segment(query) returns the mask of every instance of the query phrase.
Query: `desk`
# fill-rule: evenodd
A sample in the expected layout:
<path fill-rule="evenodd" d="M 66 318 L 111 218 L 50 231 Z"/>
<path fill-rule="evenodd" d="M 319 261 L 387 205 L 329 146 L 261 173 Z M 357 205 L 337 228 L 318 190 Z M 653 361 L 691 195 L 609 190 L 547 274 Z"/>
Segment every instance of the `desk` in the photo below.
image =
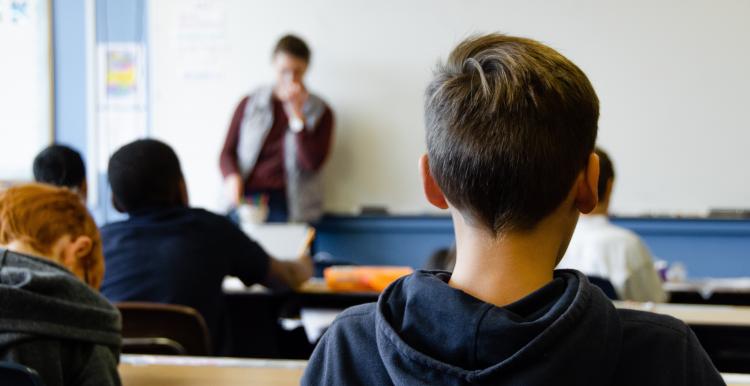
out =
<path fill-rule="evenodd" d="M 614 303 L 617 308 L 632 309 L 669 315 L 681 320 L 691 326 L 709 325 L 710 326 L 727 326 L 750 327 L 750 307 L 738 306 L 706 305 L 670 304 L 642 303 L 615 301 Z"/>
<path fill-rule="evenodd" d="M 164 385 L 179 386 L 241 386 L 255 385 L 274 386 L 284 386 L 299 385 L 307 361 L 270 360 L 223 358 L 130 355 L 122 355 L 119 370 L 124 386 L 160 386 Z"/>
<path fill-rule="evenodd" d="M 279 318 L 297 318 L 302 308 L 344 309 L 355 305 L 377 301 L 378 293 L 333 293 L 318 282 L 307 285 L 297 292 L 274 292 L 254 286 L 249 288 L 229 287 L 224 289 L 227 308 L 227 318 L 232 336 L 230 351 L 231 355 L 241 357 L 284 358 L 307 359 L 314 348 L 308 341 L 303 328 L 290 331 L 282 329 L 279 324 Z"/>
<path fill-rule="evenodd" d="M 746 386 L 750 385 L 750 374 L 743 374 L 723 373 L 722 376 L 724 380 L 727 384 L 727 386 Z"/>
<path fill-rule="evenodd" d="M 670 295 L 670 303 L 677 303 L 700 304 L 720 304 L 750 306 L 750 278 L 728 278 L 697 280 L 693 280 L 680 283 L 670 282 L 664 283 L 664 288 Z"/>
<path fill-rule="evenodd" d="M 122 380 L 124 386 L 160 386 L 164 385 L 179 386 L 202 386 L 206 385 L 219 386 L 251 386 L 255 385 L 274 386 L 299 385 L 307 361 L 289 361 L 225 358 L 176 357 L 133 355 L 122 355 L 119 369 Z M 750 374 L 734 374 L 728 373 L 722 375 L 728 386 L 750 386 Z"/>

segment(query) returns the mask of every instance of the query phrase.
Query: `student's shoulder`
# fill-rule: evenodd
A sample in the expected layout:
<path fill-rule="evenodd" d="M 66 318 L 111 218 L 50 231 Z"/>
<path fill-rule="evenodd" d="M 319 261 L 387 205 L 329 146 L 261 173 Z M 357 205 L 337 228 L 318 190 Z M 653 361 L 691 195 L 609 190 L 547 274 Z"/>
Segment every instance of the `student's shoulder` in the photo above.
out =
<path fill-rule="evenodd" d="M 642 311 L 619 309 L 622 330 L 621 349 L 619 356 L 619 384 L 628 385 L 638 384 L 645 385 L 661 385 L 665 384 L 682 385 L 725 385 L 721 377 L 695 335 L 687 325 L 674 317 Z"/>
<path fill-rule="evenodd" d="M 186 215 L 193 220 L 191 221 L 198 222 L 210 226 L 218 231 L 228 231 L 226 230 L 236 231 L 240 228 L 227 217 L 202 208 L 186 208 L 185 211 Z"/>
<path fill-rule="evenodd" d="M 377 303 L 367 303 L 354 306 L 346 309 L 337 316 L 332 325 L 341 324 L 359 324 L 374 323 L 374 320 L 376 312 Z"/>
<path fill-rule="evenodd" d="M 348 308 L 338 315 L 328 330 L 334 335 L 346 335 L 353 334 L 357 336 L 362 336 L 362 333 L 374 333 L 375 320 L 377 303 L 367 303 Z"/>
<path fill-rule="evenodd" d="M 126 228 L 130 226 L 131 220 L 129 219 L 123 219 L 125 220 L 116 221 L 107 223 L 100 227 L 100 232 L 104 233 L 105 232 L 109 232 L 116 231 L 120 229 Z"/>
<path fill-rule="evenodd" d="M 676 341 L 688 339 L 690 332 L 689 327 L 682 321 L 672 316 L 643 311 L 627 309 L 618 309 L 618 313 L 626 335 L 625 339 L 636 337 L 642 337 L 650 339 L 654 339 L 655 343 L 659 341 Z"/>
<path fill-rule="evenodd" d="M 214 221 L 230 222 L 230 220 L 225 216 L 220 215 L 214 212 L 207 210 L 203 208 L 194 207 L 185 208 L 185 213 L 186 213 L 192 216 L 200 218 L 207 219 Z"/>

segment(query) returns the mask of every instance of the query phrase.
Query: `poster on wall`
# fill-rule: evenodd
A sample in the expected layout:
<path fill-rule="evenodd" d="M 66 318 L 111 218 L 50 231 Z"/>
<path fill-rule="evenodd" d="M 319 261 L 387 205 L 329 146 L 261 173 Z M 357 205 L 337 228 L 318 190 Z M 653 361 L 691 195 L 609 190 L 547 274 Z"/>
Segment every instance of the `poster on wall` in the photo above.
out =
<path fill-rule="evenodd" d="M 97 160 L 98 170 L 106 172 L 108 160 L 111 154 L 124 144 L 147 135 L 147 93 L 145 61 L 145 51 L 142 43 L 102 43 L 97 46 L 97 58 L 96 139 L 98 155 Z"/>

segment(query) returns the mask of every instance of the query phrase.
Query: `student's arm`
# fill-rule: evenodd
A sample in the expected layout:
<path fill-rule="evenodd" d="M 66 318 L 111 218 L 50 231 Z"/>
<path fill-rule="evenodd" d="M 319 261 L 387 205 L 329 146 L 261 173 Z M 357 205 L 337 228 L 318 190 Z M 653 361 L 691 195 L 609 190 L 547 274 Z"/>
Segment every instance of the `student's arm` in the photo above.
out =
<path fill-rule="evenodd" d="M 231 270 L 228 274 L 239 278 L 247 286 L 259 283 L 275 289 L 296 288 L 309 279 L 312 275 L 313 267 L 310 256 L 304 256 L 292 261 L 282 261 L 269 256 L 261 246 L 246 235 L 238 228 L 230 224 L 231 229 L 227 229 L 230 237 L 227 247 L 228 251 L 232 256 L 232 263 Z"/>
<path fill-rule="evenodd" d="M 290 288 L 295 289 L 311 278 L 313 271 L 313 264 L 312 259 L 308 256 L 304 256 L 292 261 L 284 261 L 271 258 L 270 261 L 268 276 L 263 284 L 273 288 Z"/>
<path fill-rule="evenodd" d="M 325 112 L 317 122 L 316 127 L 311 130 L 305 129 L 296 134 L 297 144 L 297 159 L 302 168 L 309 171 L 315 171 L 319 170 L 326 158 L 330 149 L 334 123 L 333 111 L 327 106 Z"/>

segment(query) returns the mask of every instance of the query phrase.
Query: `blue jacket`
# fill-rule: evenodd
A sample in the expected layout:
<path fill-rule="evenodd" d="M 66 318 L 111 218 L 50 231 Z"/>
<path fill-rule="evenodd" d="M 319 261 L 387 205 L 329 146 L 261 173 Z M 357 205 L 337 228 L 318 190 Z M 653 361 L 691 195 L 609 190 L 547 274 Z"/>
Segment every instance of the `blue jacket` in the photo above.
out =
<path fill-rule="evenodd" d="M 724 385 L 723 380 L 690 329 L 682 322 L 672 317 L 630 310 L 619 310 L 579 272 L 560 270 L 551 283 L 513 304 L 503 307 L 492 306 L 446 284 L 450 274 L 419 271 L 396 282 L 384 291 L 377 303 L 353 307 L 341 314 L 328 330 L 315 350 L 302 381 L 303 385 L 639 385 Z"/>

